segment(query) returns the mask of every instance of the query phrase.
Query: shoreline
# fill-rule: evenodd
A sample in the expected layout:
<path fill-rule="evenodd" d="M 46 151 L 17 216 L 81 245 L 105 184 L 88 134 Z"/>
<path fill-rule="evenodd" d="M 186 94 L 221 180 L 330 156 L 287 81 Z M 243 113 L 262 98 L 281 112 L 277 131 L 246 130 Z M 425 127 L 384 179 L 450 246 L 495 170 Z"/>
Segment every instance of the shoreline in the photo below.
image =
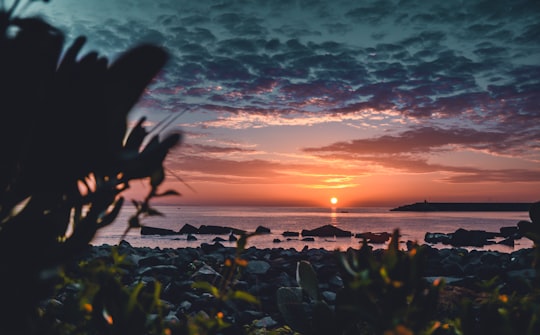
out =
<path fill-rule="evenodd" d="M 196 281 L 205 281 L 209 283 L 219 283 L 226 269 L 224 265 L 227 259 L 233 259 L 237 256 L 235 247 L 228 247 L 218 242 L 211 244 L 204 243 L 198 247 L 176 248 L 164 248 L 134 247 L 124 240 L 116 245 L 90 246 L 86 253 L 78 257 L 73 261 L 101 259 L 105 260 L 109 259 L 112 248 L 116 248 L 132 266 L 126 267 L 126 277 L 131 279 L 125 285 L 133 285 L 140 281 L 149 284 L 156 281 L 161 282 L 163 289 L 159 297 L 164 303 L 164 313 L 172 323 L 203 311 L 210 316 L 217 302 L 215 298 L 190 286 Z M 336 293 L 344 286 L 336 255 L 345 251 L 331 251 L 324 249 L 307 249 L 300 251 L 294 249 L 274 248 L 259 249 L 253 246 L 246 248 L 239 256 L 247 262 L 230 289 L 247 291 L 260 301 L 260 305 L 241 304 L 240 308 L 224 309 L 225 319 L 233 323 L 235 327 L 242 327 L 246 325 L 269 329 L 274 329 L 284 326 L 285 322 L 278 309 L 276 293 L 280 287 L 298 287 L 296 276 L 297 262 L 304 260 L 310 262 L 316 270 L 319 288 L 330 305 L 334 304 Z M 464 297 L 473 297 L 478 294 L 477 284 L 498 275 L 504 285 L 503 292 L 514 289 L 523 292 L 522 278 L 532 278 L 537 275 L 531 267 L 534 253 L 532 248 L 522 249 L 508 253 L 493 251 L 479 251 L 453 247 L 440 249 L 424 244 L 427 257 L 423 277 L 430 282 L 443 277 L 445 285 L 441 293 L 438 313 L 442 316 L 451 317 L 458 312 L 458 301 Z M 381 255 L 385 249 L 373 249 L 373 253 Z M 239 328 L 237 334 L 243 334 Z"/>

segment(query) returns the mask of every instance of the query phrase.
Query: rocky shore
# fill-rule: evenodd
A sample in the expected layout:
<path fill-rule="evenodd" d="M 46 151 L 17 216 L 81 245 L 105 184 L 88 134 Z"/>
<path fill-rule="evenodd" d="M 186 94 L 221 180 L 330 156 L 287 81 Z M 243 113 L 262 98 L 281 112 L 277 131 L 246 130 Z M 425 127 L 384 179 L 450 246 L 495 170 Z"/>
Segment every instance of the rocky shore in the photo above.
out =
<path fill-rule="evenodd" d="M 203 291 L 192 288 L 192 284 L 197 281 L 205 281 L 217 286 L 222 280 L 227 260 L 234 259 L 236 255 L 236 248 L 224 246 L 218 242 L 211 244 L 203 244 L 198 247 L 174 249 L 146 248 L 136 248 L 123 241 L 118 246 L 119 253 L 126 256 L 127 263 L 132 265 L 126 267 L 125 284 L 132 285 L 140 281 L 149 284 L 157 281 L 162 284 L 161 297 L 169 322 L 177 322 L 186 316 L 204 312 L 210 315 L 218 305 L 215 297 Z M 233 324 L 230 334 L 241 334 L 241 325 L 250 325 L 255 328 L 271 329 L 282 326 L 285 322 L 279 312 L 276 299 L 276 292 L 278 288 L 286 286 L 298 286 L 296 279 L 296 263 L 302 260 L 309 261 L 318 274 L 319 288 L 325 300 L 331 305 L 343 283 L 335 252 L 322 249 L 305 249 L 301 251 L 280 248 L 264 249 L 249 247 L 241 253 L 241 258 L 247 261 L 239 276 L 232 281 L 229 289 L 247 291 L 259 300 L 260 304 L 252 304 L 242 301 L 220 306 L 227 321 Z M 461 297 L 475 294 L 478 282 L 498 276 L 502 293 L 507 292 L 525 292 L 528 288 L 522 285 L 522 279 L 535 277 L 535 273 L 531 266 L 534 256 L 533 249 L 523 249 L 508 253 L 485 251 L 470 251 L 460 248 L 437 249 L 426 245 L 428 255 L 424 273 L 427 280 L 443 278 L 446 284 L 441 295 L 440 311 L 441 315 L 451 316 Z M 90 246 L 88 250 L 82 257 L 83 260 L 109 259 L 112 247 L 108 245 Z M 382 248 L 373 252 L 383 252 Z M 80 258 L 73 261 L 78 262 Z"/>

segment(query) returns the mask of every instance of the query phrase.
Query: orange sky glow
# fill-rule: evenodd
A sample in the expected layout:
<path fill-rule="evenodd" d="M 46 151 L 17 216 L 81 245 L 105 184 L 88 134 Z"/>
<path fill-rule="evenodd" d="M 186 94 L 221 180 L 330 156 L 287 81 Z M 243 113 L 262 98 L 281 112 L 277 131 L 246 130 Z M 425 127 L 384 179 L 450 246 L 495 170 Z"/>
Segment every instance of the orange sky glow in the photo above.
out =
<path fill-rule="evenodd" d="M 183 205 L 231 205 L 330 206 L 329 198 L 338 197 L 338 207 L 384 206 L 395 207 L 412 202 L 529 202 L 540 201 L 540 44 L 530 42 L 538 39 L 539 1 L 464 1 L 389 1 L 361 0 L 357 1 L 337 0 L 240 2 L 236 1 L 138 0 L 103 0 L 85 1 L 55 0 L 43 7 L 43 15 L 48 16 L 71 37 L 87 36 L 86 51 L 95 50 L 111 59 L 141 42 L 162 46 L 171 58 L 131 112 L 130 123 L 145 115 L 149 129 L 174 115 L 166 130 L 183 133 L 182 143 L 171 151 L 165 162 L 167 178 L 162 190 L 173 189 L 183 194 L 155 199 L 155 203 Z M 141 197 L 141 183 L 134 183 L 126 198 Z"/>

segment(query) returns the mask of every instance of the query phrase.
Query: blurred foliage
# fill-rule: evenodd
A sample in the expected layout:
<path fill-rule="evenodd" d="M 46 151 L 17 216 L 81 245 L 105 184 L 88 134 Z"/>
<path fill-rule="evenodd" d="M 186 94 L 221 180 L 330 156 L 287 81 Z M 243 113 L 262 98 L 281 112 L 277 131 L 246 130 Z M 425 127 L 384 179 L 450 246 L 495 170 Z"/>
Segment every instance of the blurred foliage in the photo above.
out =
<path fill-rule="evenodd" d="M 81 262 L 62 273 L 63 282 L 57 286 L 56 299 L 50 299 L 40 307 L 40 317 L 38 321 L 39 333 L 48 334 L 67 334 L 76 335 L 99 334 L 111 334 L 156 335 L 169 333 L 162 311 L 162 304 L 159 298 L 161 290 L 161 284 L 156 281 L 146 282 L 138 281 L 133 285 L 128 273 L 135 265 L 131 262 L 114 247 L 110 255 Z"/>
<path fill-rule="evenodd" d="M 516 334 L 529 335 L 540 334 L 540 288 L 536 287 L 532 288 L 530 292 L 524 295 L 513 292 L 509 294 L 504 294 L 500 292 L 500 287 L 487 286 L 478 291 L 486 293 L 478 299 L 464 298 L 461 302 L 458 316 L 454 319 L 449 321 L 454 326 L 455 334 L 462 335 L 484 334 L 505 335 L 511 335 Z"/>
<path fill-rule="evenodd" d="M 8 8 L 0 8 L 0 114 L 0 264 L 0 334 L 31 334 L 39 331 L 33 327 L 39 322 L 38 302 L 51 294 L 54 287 L 61 280 L 58 274 L 65 262 L 88 247 L 97 230 L 110 224 L 116 219 L 123 204 L 121 193 L 128 189 L 131 181 L 139 179 L 148 181 L 151 190 L 145 200 L 135 201 L 138 211 L 130 221 L 131 228 L 139 226 L 139 216 L 155 214 L 148 203 L 151 198 L 178 193 L 172 190 L 161 193 L 157 190 L 164 180 L 163 162 L 167 154 L 180 140 L 180 134 L 174 133 L 162 136 L 147 131 L 143 125 L 145 119 L 141 118 L 132 131 L 128 133 L 127 116 L 147 86 L 168 60 L 167 52 L 153 45 L 139 45 L 127 51 L 111 64 L 96 52 L 80 55 L 87 38 L 79 37 L 64 50 L 64 34 L 39 17 L 20 18 L 21 1 L 17 0 Z M 121 296 L 123 291 L 109 282 L 100 289 L 116 291 Z M 29 0 L 25 5 L 37 2 Z"/>
<path fill-rule="evenodd" d="M 523 275 L 519 277 L 519 290 L 515 288 L 510 290 L 506 289 L 497 276 L 478 285 L 477 291 L 481 293 L 477 299 L 466 298 L 462 299 L 459 310 L 460 312 L 456 318 L 450 321 L 454 326 L 455 334 L 462 335 L 484 334 L 507 335 L 519 334 L 528 335 L 540 334 L 540 202 L 535 202 L 530 206 L 529 214 L 531 221 L 526 227 L 525 236 L 533 241 L 533 259 L 530 271 L 533 275 L 529 276 Z"/>
<path fill-rule="evenodd" d="M 243 302 L 256 305 L 260 303 L 258 299 L 247 291 L 236 289 L 233 287 L 241 274 L 242 269 L 247 266 L 248 262 L 240 256 L 245 249 L 249 237 L 256 235 L 256 233 L 243 233 L 236 242 L 235 256 L 225 260 L 219 283 L 215 285 L 206 281 L 197 281 L 193 283 L 192 287 L 197 290 L 201 290 L 211 294 L 215 301 L 210 315 L 203 313 L 188 317 L 189 331 L 189 335 L 196 335 L 203 334 L 207 335 L 220 334 L 220 331 L 225 330 L 233 326 L 232 322 L 236 319 L 235 315 L 227 315 L 227 310 L 240 311 L 242 306 L 237 306 L 236 302 Z M 238 331 L 245 331 L 239 328 Z"/>
<path fill-rule="evenodd" d="M 452 317 L 437 313 L 441 290 L 446 286 L 441 278 L 430 283 L 423 277 L 426 254 L 425 246 L 411 245 L 408 251 L 399 250 L 398 245 L 399 230 L 395 230 L 387 249 L 373 251 L 365 241 L 360 249 L 350 249 L 337 253 L 345 286 L 337 292 L 335 304 L 331 306 L 322 298 L 316 273 L 308 261 L 300 261 L 297 265 L 297 277 L 298 287 L 281 287 L 277 292 L 278 307 L 288 326 L 301 334 L 308 335 L 334 334 L 339 335 L 359 334 L 410 335 L 463 335 L 486 334 L 508 335 L 519 334 L 527 335 L 540 334 L 540 282 L 539 259 L 540 202 L 531 205 L 530 216 L 532 221 L 526 236 L 534 241 L 533 260 L 530 270 L 532 276 L 515 274 L 514 283 L 517 287 L 505 287 L 504 281 L 497 277 L 478 283 L 473 296 L 463 296 L 456 308 L 456 315 Z"/>
<path fill-rule="evenodd" d="M 429 334 L 433 332 L 434 319 L 438 295 L 443 283 L 438 280 L 430 284 L 423 276 L 424 256 L 422 246 L 414 245 L 408 252 L 398 249 L 399 230 L 395 230 L 388 248 L 381 254 L 374 253 L 365 241 L 360 249 L 349 249 L 345 252 L 337 252 L 345 286 L 337 292 L 335 306 L 330 307 L 319 291 L 316 273 L 307 261 L 298 262 L 297 273 L 297 281 L 300 287 L 283 287 L 278 290 L 277 295 L 279 309 L 289 326 L 303 334 L 341 334 Z"/>

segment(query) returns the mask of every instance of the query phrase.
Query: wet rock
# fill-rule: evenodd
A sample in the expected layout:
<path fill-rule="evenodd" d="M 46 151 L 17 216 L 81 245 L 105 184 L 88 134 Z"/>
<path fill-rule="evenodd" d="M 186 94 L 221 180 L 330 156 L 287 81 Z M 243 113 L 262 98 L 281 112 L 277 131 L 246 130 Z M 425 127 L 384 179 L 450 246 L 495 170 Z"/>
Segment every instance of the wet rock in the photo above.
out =
<path fill-rule="evenodd" d="M 159 228 L 155 227 L 143 226 L 142 228 L 141 226 L 140 234 L 143 235 L 178 235 L 179 233 L 173 230 L 169 229 Z"/>
<path fill-rule="evenodd" d="M 285 237 L 299 237 L 300 233 L 298 232 L 286 231 L 281 234 Z"/>
<path fill-rule="evenodd" d="M 247 233 L 243 230 L 238 229 L 230 227 L 223 226 L 207 225 L 201 225 L 198 230 L 198 233 L 201 234 L 222 235 L 226 235 L 232 233 L 239 235 L 239 234 L 243 234 Z"/>
<path fill-rule="evenodd" d="M 265 274 L 270 268 L 270 264 L 264 261 L 256 260 L 254 261 L 249 261 L 245 269 L 247 273 L 256 274 Z"/>
<path fill-rule="evenodd" d="M 205 264 L 195 272 L 192 276 L 193 280 L 204 280 L 210 282 L 214 282 L 215 279 L 223 276 L 218 272 L 208 265 Z"/>
<path fill-rule="evenodd" d="M 430 232 L 426 232 L 424 239 L 425 242 L 428 243 L 435 244 L 439 243 L 448 244 L 450 243 L 450 235 L 444 233 Z"/>
<path fill-rule="evenodd" d="M 350 237 L 353 235 L 352 232 L 343 230 L 334 226 L 330 225 L 326 225 L 310 230 L 304 229 L 301 231 L 301 235 L 304 236 L 331 237 Z"/>
<path fill-rule="evenodd" d="M 500 227 L 500 232 L 501 236 L 507 238 L 515 235 L 519 233 L 519 229 L 517 225 L 515 226 Z"/>
<path fill-rule="evenodd" d="M 263 226 L 258 226 L 255 231 L 256 233 L 261 234 L 270 234 L 271 232 L 272 231 L 268 228 Z"/>
<path fill-rule="evenodd" d="M 494 244 L 495 242 L 490 240 L 498 236 L 498 233 L 494 233 L 481 230 L 468 230 L 459 228 L 451 235 L 449 243 L 453 246 L 461 247 L 462 246 L 470 246 L 481 247 L 490 244 Z"/>
<path fill-rule="evenodd" d="M 189 224 L 185 224 L 179 231 L 180 234 L 197 234 L 198 232 L 198 228 L 194 227 L 194 226 Z"/>
<path fill-rule="evenodd" d="M 191 318 L 200 313 L 211 315 L 220 301 L 202 290 L 194 289 L 192 285 L 194 281 L 203 280 L 217 285 L 223 277 L 224 266 L 223 261 L 234 258 L 236 250 L 234 247 L 226 247 L 219 243 L 213 243 L 194 248 L 166 249 L 134 248 L 124 243 L 121 249 L 123 254 L 131 255 L 128 259 L 137 260 L 133 265 L 125 268 L 126 286 L 135 286 L 141 279 L 149 285 L 158 281 L 163 284 L 160 299 L 168 302 L 169 314 L 183 320 L 188 314 Z M 263 320 L 260 324 L 273 324 L 271 320 L 276 321 L 278 327 L 282 321 L 277 310 L 276 292 L 279 287 L 298 287 L 296 280 L 296 265 L 299 260 L 308 260 L 316 270 L 319 282 L 319 289 L 325 299 L 331 306 L 336 293 L 343 287 L 342 274 L 338 265 L 337 254 L 323 249 L 307 248 L 301 251 L 280 248 L 262 249 L 251 247 L 243 251 L 242 258 L 248 261 L 247 266 L 241 268 L 238 276 L 231 285 L 234 290 L 241 290 L 254 295 L 262 304 L 253 306 L 244 301 L 219 305 L 228 320 L 232 320 L 239 325 L 253 324 L 254 320 Z M 534 257 L 533 249 L 523 249 L 508 253 L 473 250 L 469 251 L 463 248 L 448 248 L 438 249 L 427 244 L 422 246 L 426 259 L 424 266 L 424 274 L 427 279 L 434 280 L 443 276 L 448 286 L 475 289 L 482 280 L 488 280 L 496 274 L 501 282 L 501 290 L 526 289 L 522 279 L 532 279 L 536 274 L 531 267 Z M 97 246 L 89 249 L 84 258 L 89 259 L 100 258 L 110 255 L 111 246 Z M 372 250 L 376 257 L 382 256 L 384 250 Z"/>
<path fill-rule="evenodd" d="M 358 238 L 366 239 L 368 243 L 378 244 L 382 244 L 386 242 L 390 239 L 391 235 L 391 234 L 387 232 L 375 233 L 370 232 L 367 232 L 363 233 L 359 233 L 354 236 Z"/>

